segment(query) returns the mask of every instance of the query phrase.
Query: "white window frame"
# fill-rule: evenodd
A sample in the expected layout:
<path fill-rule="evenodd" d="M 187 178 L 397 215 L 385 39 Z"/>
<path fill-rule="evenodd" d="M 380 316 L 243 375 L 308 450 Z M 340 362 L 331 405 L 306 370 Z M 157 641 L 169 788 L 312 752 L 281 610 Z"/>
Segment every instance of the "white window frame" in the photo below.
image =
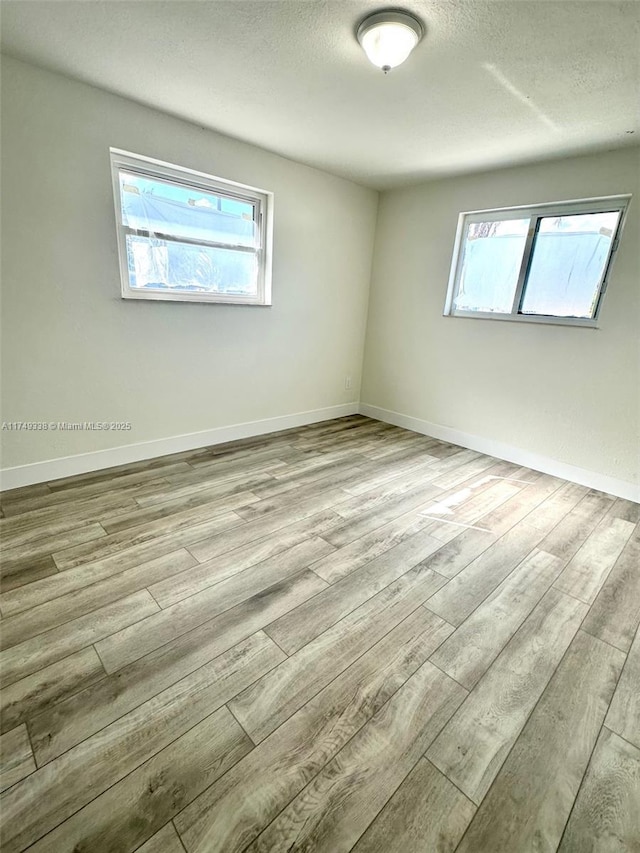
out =
<path fill-rule="evenodd" d="M 463 317 L 596 328 L 615 254 L 618 248 L 631 196 L 630 194 L 495 209 L 463 212 L 459 214 L 450 274 L 444 312 L 445 316 Z M 525 291 L 534 246 L 541 218 L 549 216 L 563 216 L 581 213 L 601 213 L 618 211 L 620 215 L 609 253 L 599 285 L 595 310 L 592 318 L 560 317 L 549 315 L 519 313 Z M 455 305 L 462 270 L 463 244 L 469 223 L 503 221 L 511 219 L 522 219 L 526 217 L 530 220 L 517 284 L 510 313 L 472 311 L 457 309 Z"/>
<path fill-rule="evenodd" d="M 220 303 L 237 305 L 270 306 L 272 302 L 273 193 L 194 170 L 115 148 L 110 148 L 110 154 L 120 271 L 122 298 L 167 301 Z M 257 293 L 254 297 L 220 293 L 182 292 L 175 290 L 130 287 L 126 240 L 127 234 L 150 234 L 123 225 L 119 173 L 121 169 L 147 177 L 170 181 L 179 185 L 213 193 L 232 200 L 250 202 L 255 208 L 259 239 L 258 248 L 214 241 L 194 240 L 180 238 L 180 242 L 254 253 L 258 258 L 258 272 Z M 178 240 L 170 235 L 162 235 L 162 239 Z"/>

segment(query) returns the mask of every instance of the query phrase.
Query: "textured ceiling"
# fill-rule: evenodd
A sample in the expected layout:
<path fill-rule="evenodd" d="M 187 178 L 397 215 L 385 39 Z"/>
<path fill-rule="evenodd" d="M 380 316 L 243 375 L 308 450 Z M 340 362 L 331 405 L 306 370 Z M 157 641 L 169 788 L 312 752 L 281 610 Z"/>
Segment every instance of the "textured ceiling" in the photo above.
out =
<path fill-rule="evenodd" d="M 375 187 L 386 187 L 426 178 L 640 142 L 639 95 L 640 2 L 492 0 L 409 0 L 401 5 L 421 18 L 428 32 L 406 63 L 385 76 L 367 61 L 353 34 L 361 17 L 382 7 L 369 0 L 115 0 L 31 0 L 2 0 L 2 51 L 312 165 Z"/>

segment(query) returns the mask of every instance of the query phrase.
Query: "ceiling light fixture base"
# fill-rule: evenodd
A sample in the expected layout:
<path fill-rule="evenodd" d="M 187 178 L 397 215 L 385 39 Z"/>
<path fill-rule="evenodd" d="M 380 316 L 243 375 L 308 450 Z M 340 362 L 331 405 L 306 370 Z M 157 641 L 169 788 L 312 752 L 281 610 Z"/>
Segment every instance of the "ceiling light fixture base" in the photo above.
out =
<path fill-rule="evenodd" d="M 403 63 L 424 35 L 424 27 L 420 20 L 410 13 L 397 9 L 390 9 L 375 13 L 365 18 L 358 27 L 356 37 L 371 62 L 386 74 L 393 68 Z"/>

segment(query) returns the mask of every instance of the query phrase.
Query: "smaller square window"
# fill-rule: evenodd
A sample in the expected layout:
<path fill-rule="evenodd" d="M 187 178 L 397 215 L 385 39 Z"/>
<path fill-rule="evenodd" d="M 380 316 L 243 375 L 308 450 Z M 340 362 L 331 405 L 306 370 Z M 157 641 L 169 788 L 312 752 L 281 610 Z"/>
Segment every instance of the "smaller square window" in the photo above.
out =
<path fill-rule="evenodd" d="M 459 316 L 595 326 L 603 297 L 614 254 L 617 248 L 630 195 L 598 199 L 473 212 L 460 214 L 444 314 Z"/>
<path fill-rule="evenodd" d="M 111 158 L 123 298 L 212 302 L 261 305 L 271 305 L 271 246 L 273 197 L 270 193 L 111 148 Z"/>

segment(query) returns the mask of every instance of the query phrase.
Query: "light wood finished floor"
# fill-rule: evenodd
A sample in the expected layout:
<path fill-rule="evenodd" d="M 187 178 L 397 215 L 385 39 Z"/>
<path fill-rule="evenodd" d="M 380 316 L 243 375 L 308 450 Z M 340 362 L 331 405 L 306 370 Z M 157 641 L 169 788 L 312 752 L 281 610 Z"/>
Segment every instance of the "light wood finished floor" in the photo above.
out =
<path fill-rule="evenodd" d="M 84 853 L 218 853 L 308 851 L 331 853 L 542 853 L 638 853 L 640 844 L 640 505 L 365 418 L 356 416 L 7 492 L 2 501 L 1 681 L 2 849 Z"/>

